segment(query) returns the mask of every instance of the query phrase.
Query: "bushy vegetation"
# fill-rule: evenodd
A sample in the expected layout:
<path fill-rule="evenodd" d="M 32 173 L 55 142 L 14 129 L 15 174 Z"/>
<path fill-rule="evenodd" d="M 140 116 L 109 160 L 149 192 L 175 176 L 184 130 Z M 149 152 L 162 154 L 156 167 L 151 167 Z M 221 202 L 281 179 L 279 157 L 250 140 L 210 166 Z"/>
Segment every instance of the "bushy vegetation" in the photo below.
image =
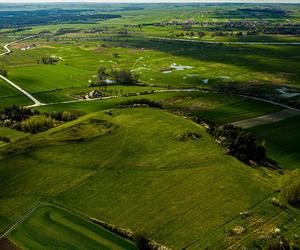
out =
<path fill-rule="evenodd" d="M 50 117 L 48 117 L 44 115 L 37 115 L 30 117 L 30 118 L 23 121 L 18 125 L 19 129 L 25 132 L 33 133 L 34 134 L 36 133 L 45 131 L 55 126 L 55 120 Z"/>
<path fill-rule="evenodd" d="M 112 78 L 113 80 L 116 84 L 125 85 L 136 85 L 138 82 L 138 76 L 130 71 L 130 70 L 125 69 L 122 69 L 118 70 L 113 70 L 111 74 L 112 74 Z"/>
<path fill-rule="evenodd" d="M 55 126 L 55 124 L 64 121 L 69 121 L 77 119 L 81 113 L 76 110 L 68 110 L 60 112 L 46 113 L 42 113 L 36 110 L 33 111 L 30 109 L 19 107 L 13 105 L 12 107 L 4 108 L 0 113 L 0 125 L 31 133 L 36 133 L 44 131 Z"/>
<path fill-rule="evenodd" d="M 8 74 L 7 70 L 3 67 L 1 65 L 0 70 L 0 75 L 4 76 L 5 78 Z"/>
<path fill-rule="evenodd" d="M 142 99 L 135 99 L 129 100 L 122 102 L 121 103 L 120 107 L 133 107 L 139 105 L 145 105 L 149 107 L 152 107 L 161 109 L 164 107 L 158 102 L 154 101 L 144 98 Z"/>
<path fill-rule="evenodd" d="M 53 119 L 60 121 L 71 121 L 77 119 L 81 114 L 81 112 L 76 110 L 66 110 L 62 112 L 55 112 L 50 114 Z"/>
<path fill-rule="evenodd" d="M 50 64 L 52 65 L 57 62 L 57 59 L 53 57 L 49 56 L 51 57 L 42 57 L 41 60 L 38 60 L 38 63 L 46 64 Z"/>
<path fill-rule="evenodd" d="M 33 111 L 30 109 L 19 107 L 18 107 L 14 105 L 13 106 L 5 108 L 4 109 L 0 111 L 0 124 L 7 126 L 11 126 L 14 124 L 22 121 L 25 120 L 34 115 L 37 115 L 41 112 L 34 110 L 36 111 Z"/>
<path fill-rule="evenodd" d="M 217 142 L 226 148 L 228 154 L 232 155 L 241 161 L 249 165 L 254 165 L 258 164 L 271 167 L 275 167 L 276 163 L 270 159 L 267 158 L 266 154 L 266 150 L 264 146 L 257 144 L 255 136 L 252 134 L 243 130 L 242 128 L 236 127 L 230 124 L 222 126 L 218 126 L 210 124 L 207 130 L 209 134 L 216 138 Z"/>
<path fill-rule="evenodd" d="M 293 206 L 300 207 L 300 170 L 298 169 L 293 171 L 289 172 L 283 176 L 282 177 L 280 187 L 281 185 L 281 198 L 288 202 L 289 204 Z"/>

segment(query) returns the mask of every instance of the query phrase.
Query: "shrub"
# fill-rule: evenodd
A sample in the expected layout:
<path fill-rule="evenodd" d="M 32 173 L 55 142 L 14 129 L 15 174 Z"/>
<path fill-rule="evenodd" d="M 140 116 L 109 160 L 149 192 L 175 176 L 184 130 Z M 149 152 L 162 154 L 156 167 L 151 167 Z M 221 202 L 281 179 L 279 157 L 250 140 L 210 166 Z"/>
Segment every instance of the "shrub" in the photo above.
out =
<path fill-rule="evenodd" d="M 234 156 L 241 161 L 247 164 L 250 164 L 250 162 L 261 163 L 267 160 L 265 147 L 258 145 L 255 138 L 254 135 L 244 131 L 242 128 L 236 127 L 232 125 L 225 125 L 221 127 L 216 126 L 211 124 L 208 129 L 208 133 L 215 137 L 228 151 L 228 153 Z"/>
<path fill-rule="evenodd" d="M 289 204 L 293 206 L 300 207 L 300 170 L 298 169 L 293 171 L 292 171 L 283 176 L 282 176 L 280 185 L 281 187 L 281 199 L 288 202 Z"/>
<path fill-rule="evenodd" d="M 5 78 L 8 74 L 8 73 L 6 69 L 2 67 L 0 67 L 0 75 L 4 76 Z"/>
<path fill-rule="evenodd" d="M 61 121 L 71 121 L 76 119 L 81 115 L 80 111 L 76 110 L 66 110 L 62 112 L 54 112 L 50 114 L 51 117 L 56 120 Z"/>
<path fill-rule="evenodd" d="M 25 120 L 20 123 L 20 129 L 23 131 L 31 133 L 36 133 L 45 131 L 55 126 L 55 120 L 50 117 L 48 117 L 44 115 L 36 115 L 38 116 L 33 116 L 28 119 Z"/>
<path fill-rule="evenodd" d="M 57 59 L 53 57 L 42 57 L 40 61 L 37 61 L 42 63 L 45 64 L 53 64 L 57 62 Z"/>
<path fill-rule="evenodd" d="M 150 244 L 149 245 L 149 241 L 143 232 L 140 232 L 136 233 L 134 237 L 134 241 L 139 249 L 142 250 L 152 250 L 152 248 Z"/>
<path fill-rule="evenodd" d="M 153 101 L 145 98 L 141 99 L 134 99 L 122 102 L 121 101 L 121 106 L 126 107 L 126 106 L 130 107 L 135 105 L 137 104 L 144 105 L 148 105 L 150 107 L 158 108 L 162 109 L 163 107 L 161 106 L 163 105 L 158 102 Z"/>
<path fill-rule="evenodd" d="M 64 121 L 71 121 L 76 119 L 80 116 L 80 112 L 75 110 L 70 110 L 66 111 L 63 111 L 61 116 L 61 120 Z"/>

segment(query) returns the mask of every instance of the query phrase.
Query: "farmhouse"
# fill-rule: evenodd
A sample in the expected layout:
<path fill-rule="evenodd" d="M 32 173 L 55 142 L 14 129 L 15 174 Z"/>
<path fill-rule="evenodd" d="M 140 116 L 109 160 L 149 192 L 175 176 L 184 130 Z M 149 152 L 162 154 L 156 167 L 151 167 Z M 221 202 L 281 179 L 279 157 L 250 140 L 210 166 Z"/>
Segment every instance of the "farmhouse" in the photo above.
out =
<path fill-rule="evenodd" d="M 24 47 L 19 50 L 24 51 L 34 48 L 35 46 L 36 48 L 36 44 L 31 44 L 31 45 Z"/>
<path fill-rule="evenodd" d="M 85 97 L 85 99 L 88 99 L 99 98 L 103 96 L 101 92 L 97 90 L 93 90 L 89 92 Z"/>

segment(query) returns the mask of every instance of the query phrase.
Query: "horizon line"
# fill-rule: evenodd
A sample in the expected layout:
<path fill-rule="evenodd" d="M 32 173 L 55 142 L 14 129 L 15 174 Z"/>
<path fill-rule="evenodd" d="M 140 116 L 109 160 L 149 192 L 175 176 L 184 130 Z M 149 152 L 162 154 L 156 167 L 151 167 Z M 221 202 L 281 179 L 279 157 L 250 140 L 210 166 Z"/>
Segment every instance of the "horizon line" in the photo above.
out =
<path fill-rule="evenodd" d="M 300 0 L 287 0 L 289 1 L 283 0 L 222 0 L 224 1 L 218 0 L 196 0 L 192 1 L 178 0 L 143 0 L 145 1 L 137 0 L 124 0 L 126 1 L 118 0 L 64 0 L 0 0 L 0 4 L 15 4 L 19 3 L 24 4 L 33 4 L 54 3 L 58 4 L 63 3 L 92 3 L 115 4 L 130 4 L 135 3 L 133 4 L 158 3 L 167 3 L 190 4 L 198 4 L 196 3 L 210 4 L 215 3 L 213 4 L 232 3 L 241 3 L 239 4 L 248 3 L 253 3 L 257 4 L 262 3 L 267 3 L 272 4 L 270 3 L 285 4 L 300 4 Z"/>

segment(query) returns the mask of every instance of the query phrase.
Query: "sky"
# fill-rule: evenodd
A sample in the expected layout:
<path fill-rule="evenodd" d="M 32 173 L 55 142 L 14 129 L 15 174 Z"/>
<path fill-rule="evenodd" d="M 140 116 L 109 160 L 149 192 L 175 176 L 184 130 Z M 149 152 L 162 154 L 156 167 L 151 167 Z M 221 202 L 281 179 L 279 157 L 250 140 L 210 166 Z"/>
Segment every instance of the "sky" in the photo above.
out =
<path fill-rule="evenodd" d="M 300 3 L 300 0 L 0 0 L 0 3 L 22 3 L 26 2 L 30 3 L 55 2 L 86 2 L 113 3 L 111 2 L 120 3 L 141 3 L 162 2 L 181 2 L 185 3 L 192 2 L 209 2 L 207 3 L 214 2 L 246 2 L 265 3 L 269 3 L 273 2 L 278 3 Z"/>

